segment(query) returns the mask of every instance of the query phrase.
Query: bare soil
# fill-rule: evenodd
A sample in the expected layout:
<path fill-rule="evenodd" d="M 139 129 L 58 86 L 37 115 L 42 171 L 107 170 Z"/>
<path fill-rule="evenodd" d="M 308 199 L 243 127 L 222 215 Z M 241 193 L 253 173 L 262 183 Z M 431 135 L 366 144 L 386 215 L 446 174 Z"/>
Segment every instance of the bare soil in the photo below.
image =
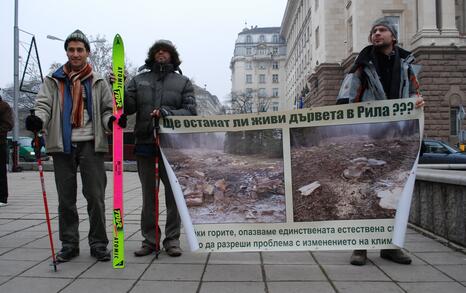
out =
<path fill-rule="evenodd" d="M 183 191 L 190 214 L 194 223 L 230 223 L 285 222 L 285 201 L 283 163 L 283 159 L 269 158 L 258 155 L 244 156 L 227 154 L 218 150 L 194 149 L 164 149 L 164 152 L 174 169 Z"/>
<path fill-rule="evenodd" d="M 376 194 L 383 191 L 395 193 L 403 187 L 416 157 L 419 145 L 418 135 L 394 139 L 371 139 L 366 136 L 351 135 L 353 136 L 331 138 L 327 139 L 318 146 L 306 147 L 293 147 L 291 152 L 293 189 L 293 201 L 294 221 L 299 222 L 312 221 L 391 218 L 395 215 L 396 210 L 392 208 L 388 209 L 380 207 L 380 199 Z M 354 167 L 359 158 L 373 159 L 387 163 L 379 166 L 364 166 L 359 176 L 349 177 L 345 171 Z M 298 189 L 316 181 L 322 185 L 308 196 L 302 195 Z"/>

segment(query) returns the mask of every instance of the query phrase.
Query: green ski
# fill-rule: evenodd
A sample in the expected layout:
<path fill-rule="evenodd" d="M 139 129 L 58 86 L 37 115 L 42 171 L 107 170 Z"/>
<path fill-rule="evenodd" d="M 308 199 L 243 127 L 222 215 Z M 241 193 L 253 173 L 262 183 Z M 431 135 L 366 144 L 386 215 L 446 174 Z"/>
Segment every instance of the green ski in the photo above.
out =
<path fill-rule="evenodd" d="M 115 78 L 113 85 L 113 115 L 117 118 L 113 123 L 113 186 L 114 190 L 113 205 L 113 268 L 125 268 L 124 249 L 123 208 L 123 129 L 119 126 L 117 122 L 119 118 L 123 113 L 124 97 L 124 45 L 121 37 L 118 33 L 114 38 L 113 47 L 113 71 Z"/>

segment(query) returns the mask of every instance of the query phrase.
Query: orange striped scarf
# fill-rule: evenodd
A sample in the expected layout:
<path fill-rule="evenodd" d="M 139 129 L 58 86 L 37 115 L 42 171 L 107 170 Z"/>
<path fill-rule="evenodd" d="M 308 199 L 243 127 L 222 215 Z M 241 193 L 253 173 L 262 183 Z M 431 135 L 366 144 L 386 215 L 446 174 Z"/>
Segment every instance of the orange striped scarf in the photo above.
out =
<path fill-rule="evenodd" d="M 84 108 L 83 91 L 83 87 L 82 82 L 88 78 L 92 77 L 92 66 L 88 63 L 79 72 L 70 71 L 70 67 L 67 63 L 63 68 L 64 72 L 70 81 L 71 86 L 72 106 L 71 120 L 72 128 L 78 128 L 84 126 L 83 116 L 84 118 Z M 63 101 L 64 97 L 64 93 L 65 81 L 60 81 L 61 86 L 60 90 L 61 90 L 62 105 L 64 105 Z"/>

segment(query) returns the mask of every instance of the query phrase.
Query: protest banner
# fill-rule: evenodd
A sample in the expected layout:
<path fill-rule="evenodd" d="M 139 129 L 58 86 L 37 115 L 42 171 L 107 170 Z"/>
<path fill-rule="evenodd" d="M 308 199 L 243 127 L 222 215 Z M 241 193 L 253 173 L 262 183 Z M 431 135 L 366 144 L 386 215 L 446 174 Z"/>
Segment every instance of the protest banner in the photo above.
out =
<path fill-rule="evenodd" d="M 171 181 L 177 202 L 192 250 L 207 251 L 324 250 L 353 249 L 377 249 L 403 247 L 424 121 L 422 109 L 414 109 L 415 99 L 402 99 L 303 109 L 285 112 L 213 116 L 180 116 L 166 117 L 161 125 L 163 158 L 171 165 Z"/>

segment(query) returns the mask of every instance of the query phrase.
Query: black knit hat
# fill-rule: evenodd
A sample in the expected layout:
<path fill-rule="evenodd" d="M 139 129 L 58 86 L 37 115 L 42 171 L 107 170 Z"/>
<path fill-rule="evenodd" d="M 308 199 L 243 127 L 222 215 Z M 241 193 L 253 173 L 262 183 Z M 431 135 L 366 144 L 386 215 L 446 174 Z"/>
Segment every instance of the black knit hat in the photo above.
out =
<path fill-rule="evenodd" d="M 374 27 L 379 26 L 383 26 L 387 28 L 392 34 L 395 39 L 395 42 L 397 42 L 398 38 L 398 31 L 394 23 L 391 18 L 387 17 L 382 17 L 378 19 L 372 24 L 372 26 L 369 35 L 369 42 L 371 42 L 371 37 Z"/>
<path fill-rule="evenodd" d="M 66 38 L 64 45 L 65 50 L 67 50 L 68 45 L 70 41 L 78 41 L 83 42 L 88 52 L 90 52 L 90 43 L 88 39 L 84 33 L 78 29 L 77 29 Z"/>
<path fill-rule="evenodd" d="M 176 70 L 181 63 L 180 58 L 179 60 L 179 55 L 176 48 L 172 42 L 168 40 L 165 40 L 161 39 L 163 40 L 158 40 L 154 43 L 150 49 L 149 49 L 147 58 L 145 61 L 146 66 L 151 67 L 151 66 L 154 62 L 154 56 L 157 51 L 163 48 L 164 49 L 166 50 L 170 53 L 171 61 Z"/>

